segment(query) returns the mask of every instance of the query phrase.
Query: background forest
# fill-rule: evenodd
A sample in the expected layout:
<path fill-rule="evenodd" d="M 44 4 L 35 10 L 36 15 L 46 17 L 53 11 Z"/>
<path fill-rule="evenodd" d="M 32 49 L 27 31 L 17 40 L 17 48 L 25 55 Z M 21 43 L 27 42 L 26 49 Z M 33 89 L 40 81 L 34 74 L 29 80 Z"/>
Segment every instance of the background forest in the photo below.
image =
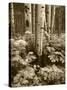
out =
<path fill-rule="evenodd" d="M 9 70 L 9 76 L 10 74 L 9 80 L 10 78 L 9 84 L 14 87 L 17 86 L 28 86 L 45 85 L 60 84 L 64 84 L 65 82 L 65 8 L 64 6 L 54 5 L 36 4 L 32 4 L 26 3 L 28 4 L 16 3 L 10 3 L 9 6 L 9 66 L 11 70 Z"/>

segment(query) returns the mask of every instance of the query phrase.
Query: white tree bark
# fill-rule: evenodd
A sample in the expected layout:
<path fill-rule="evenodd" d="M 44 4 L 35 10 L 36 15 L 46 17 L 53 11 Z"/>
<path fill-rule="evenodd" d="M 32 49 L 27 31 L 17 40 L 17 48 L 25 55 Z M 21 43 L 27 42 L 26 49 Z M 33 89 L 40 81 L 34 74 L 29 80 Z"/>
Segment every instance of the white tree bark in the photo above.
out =
<path fill-rule="evenodd" d="M 57 7 L 53 6 L 53 10 L 52 17 L 52 23 L 51 32 L 53 33 L 54 28 L 55 16 L 55 8 Z"/>
<path fill-rule="evenodd" d="M 25 29 L 31 32 L 32 34 L 32 22 L 31 9 L 31 4 L 26 4 L 24 5 L 28 8 L 24 8 L 28 11 L 26 12 L 25 13 L 25 23 L 27 19 L 29 23 L 29 27 L 26 26 L 26 22 L 25 25 Z"/>
<path fill-rule="evenodd" d="M 44 11 L 45 20 L 44 18 L 45 28 L 47 32 L 47 27 L 46 16 L 46 12 L 45 7 L 44 5 L 44 9 L 45 13 Z"/>
<path fill-rule="evenodd" d="M 32 33 L 35 34 L 35 4 L 32 4 Z"/>
<path fill-rule="evenodd" d="M 32 32 L 34 35 L 34 46 L 36 46 L 35 43 L 36 39 L 35 41 L 35 35 L 36 37 L 35 32 L 35 4 L 32 4 L 31 9 L 32 7 Z"/>
<path fill-rule="evenodd" d="M 11 31 L 12 35 L 15 35 L 15 27 L 14 16 L 14 7 L 12 2 L 11 4 Z"/>
<path fill-rule="evenodd" d="M 44 28 L 45 16 L 45 12 L 44 14 L 45 10 L 45 6 L 43 5 L 38 5 L 37 16 L 37 52 L 40 57 L 42 54 L 42 50 L 43 46 L 42 48 L 43 44 L 43 36 Z"/>
<path fill-rule="evenodd" d="M 51 5 L 49 5 L 48 8 L 48 30 L 50 36 L 51 28 Z"/>

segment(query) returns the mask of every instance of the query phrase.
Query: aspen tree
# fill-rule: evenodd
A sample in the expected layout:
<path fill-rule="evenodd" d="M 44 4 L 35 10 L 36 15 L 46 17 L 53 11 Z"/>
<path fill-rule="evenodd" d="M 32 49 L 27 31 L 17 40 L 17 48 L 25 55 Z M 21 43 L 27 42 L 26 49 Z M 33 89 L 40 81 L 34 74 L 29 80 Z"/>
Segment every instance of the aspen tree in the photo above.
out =
<path fill-rule="evenodd" d="M 55 21 L 55 10 L 56 6 L 53 6 L 53 10 L 52 17 L 52 21 L 51 32 L 53 33 Z"/>
<path fill-rule="evenodd" d="M 36 42 L 37 46 L 36 44 L 37 52 L 37 53 L 40 57 L 42 54 L 42 50 L 43 46 L 42 48 L 43 44 L 43 36 L 44 28 L 44 24 L 45 20 L 44 22 L 45 18 L 45 12 L 44 14 L 45 10 L 45 5 L 39 4 L 41 5 L 37 5 L 37 23 L 36 21 L 37 27 L 37 39 L 36 37 L 37 41 L 36 39 L 37 44 Z"/>
<path fill-rule="evenodd" d="M 48 8 L 48 30 L 50 36 L 51 30 L 51 5 L 49 5 Z"/>
<path fill-rule="evenodd" d="M 31 4 L 28 4 L 28 3 L 24 5 L 25 7 L 25 29 L 31 32 L 32 34 L 32 22 L 31 17 L 32 19 L 31 12 Z"/>
<path fill-rule="evenodd" d="M 11 5 L 11 33 L 14 37 L 15 35 L 15 27 L 14 16 L 14 7 L 13 3 L 9 4 Z"/>

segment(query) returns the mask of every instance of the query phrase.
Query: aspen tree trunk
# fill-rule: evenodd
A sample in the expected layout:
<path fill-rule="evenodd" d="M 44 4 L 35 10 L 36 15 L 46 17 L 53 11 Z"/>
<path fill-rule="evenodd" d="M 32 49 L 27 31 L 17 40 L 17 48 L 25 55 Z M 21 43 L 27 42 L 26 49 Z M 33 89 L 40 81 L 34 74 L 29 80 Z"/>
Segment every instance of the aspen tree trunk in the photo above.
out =
<path fill-rule="evenodd" d="M 15 27 L 14 16 L 14 6 L 12 2 L 11 4 L 11 35 L 14 36 L 15 36 Z"/>
<path fill-rule="evenodd" d="M 56 6 L 53 6 L 53 10 L 52 17 L 52 24 L 51 29 L 51 33 L 53 33 L 54 27 L 55 22 L 54 24 L 55 21 L 55 10 Z"/>
<path fill-rule="evenodd" d="M 48 32 L 50 36 L 51 30 L 51 5 L 49 5 L 48 8 Z"/>
<path fill-rule="evenodd" d="M 45 10 L 44 15 L 45 19 L 44 18 L 45 23 L 44 21 L 45 25 L 45 29 L 47 32 L 47 25 L 46 18 L 47 20 L 46 13 L 46 9 L 45 9 L 46 7 L 44 5 L 44 12 Z"/>
<path fill-rule="evenodd" d="M 32 33 L 35 34 L 35 4 L 32 4 Z"/>
<path fill-rule="evenodd" d="M 38 15 L 37 10 L 38 12 L 38 5 L 36 3 L 35 8 L 35 42 L 36 54 L 37 52 L 37 33 L 38 35 L 37 29 L 37 25 Z"/>
<path fill-rule="evenodd" d="M 44 26 L 45 12 L 44 14 L 45 10 L 45 6 L 43 5 L 37 5 L 37 21 L 36 19 L 37 23 L 36 21 L 37 27 L 37 33 L 36 40 L 37 38 L 36 42 L 37 41 L 36 45 L 37 43 L 36 47 L 37 51 L 37 53 L 40 57 L 42 54 L 42 48 L 43 44 L 42 46 L 43 42 L 43 38 Z"/>
<path fill-rule="evenodd" d="M 61 34 L 62 30 L 62 21 L 63 23 L 62 19 L 63 15 L 62 14 L 62 7 L 60 5 L 59 10 L 59 31 L 58 36 Z"/>
<path fill-rule="evenodd" d="M 32 33 L 34 37 L 34 46 L 36 46 L 35 43 L 35 4 L 33 4 L 31 5 L 32 17 Z"/>
<path fill-rule="evenodd" d="M 59 29 L 58 36 L 59 36 L 61 29 L 61 18 L 60 13 L 61 15 L 60 11 L 60 7 L 59 9 Z"/>
<path fill-rule="evenodd" d="M 40 48 L 41 52 L 41 56 L 42 55 L 43 47 L 43 39 L 44 35 L 43 37 L 44 33 L 44 22 L 46 26 L 46 30 L 47 28 L 45 15 L 44 11 L 45 13 L 45 5 L 41 5 L 41 31 L 40 29 L 41 33 L 40 35 L 41 35 L 40 45 L 41 44 L 40 46 L 41 50 Z"/>
<path fill-rule="evenodd" d="M 23 3 L 23 34 L 21 35 L 24 35 L 25 31 L 25 10 L 24 9 L 25 5 Z"/>
<path fill-rule="evenodd" d="M 37 27 L 36 25 L 37 29 L 37 31 L 36 35 L 37 33 L 36 37 L 37 41 L 36 39 L 36 45 L 37 53 L 40 57 L 41 54 L 40 49 L 40 24 L 41 26 L 40 20 L 41 22 L 40 18 L 41 14 L 40 16 L 40 5 L 37 5 L 37 13 L 36 11 L 37 15 L 37 23 L 36 21 Z"/>
<path fill-rule="evenodd" d="M 31 4 L 25 4 L 25 29 L 31 32 L 32 34 L 32 20 L 31 17 L 32 19 L 31 12 Z"/>

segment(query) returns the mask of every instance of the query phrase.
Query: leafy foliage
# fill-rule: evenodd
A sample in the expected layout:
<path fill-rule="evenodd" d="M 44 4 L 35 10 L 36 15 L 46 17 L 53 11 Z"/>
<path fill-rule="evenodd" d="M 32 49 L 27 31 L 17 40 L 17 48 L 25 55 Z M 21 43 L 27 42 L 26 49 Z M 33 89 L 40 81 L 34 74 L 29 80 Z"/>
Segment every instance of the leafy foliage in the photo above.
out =
<path fill-rule="evenodd" d="M 11 80 L 12 78 L 11 82 L 12 86 L 16 87 L 19 86 L 26 86 L 33 85 L 33 86 L 37 85 L 41 85 L 56 84 L 64 84 L 65 82 L 65 76 L 64 67 L 62 67 L 59 63 L 63 64 L 65 63 L 64 59 L 65 55 L 64 51 L 65 53 L 65 48 L 64 41 L 65 43 L 64 39 L 64 35 L 63 34 L 58 37 L 57 35 L 53 35 L 51 36 L 51 40 L 47 41 L 44 37 L 43 41 L 44 40 L 43 44 L 43 48 L 44 62 L 49 60 L 51 64 L 52 65 L 49 65 L 47 64 L 42 67 L 43 66 L 40 66 L 38 59 L 38 57 L 34 50 L 35 50 L 34 39 L 33 40 L 34 36 L 32 35 L 30 34 L 32 33 L 25 33 L 27 34 L 22 37 L 23 38 L 19 37 L 14 39 L 9 40 L 11 41 L 11 70 L 12 68 L 11 75 Z M 43 62 L 43 60 L 41 57 L 41 61 Z M 39 63 L 36 63 L 37 61 Z M 45 58 L 48 57 L 47 59 Z M 35 63 L 33 63 L 34 61 Z M 59 64 L 56 64 L 57 63 Z"/>
<path fill-rule="evenodd" d="M 51 39 L 48 44 L 49 45 L 45 45 L 44 48 L 44 52 L 43 50 L 44 54 L 48 55 L 48 59 L 49 58 L 51 62 L 55 63 L 56 62 L 61 62 L 62 64 L 65 63 L 65 39 L 63 34 L 62 33 L 59 37 L 56 35 L 51 35 Z"/>
<path fill-rule="evenodd" d="M 56 65 L 51 65 L 53 66 L 49 66 L 42 68 L 41 67 L 38 73 L 41 75 L 42 79 L 43 77 L 44 83 L 46 80 L 47 84 L 58 84 L 59 82 L 59 84 L 64 82 L 64 71 L 63 70 L 58 68 Z"/>
<path fill-rule="evenodd" d="M 27 67 L 20 71 L 18 73 L 14 78 L 13 85 L 15 85 L 15 86 L 19 83 L 20 83 L 19 86 L 26 85 L 38 85 L 51 84 L 60 84 L 61 83 L 62 84 L 66 82 L 64 82 L 65 80 L 64 75 L 64 71 L 63 70 L 58 68 L 56 65 L 51 65 L 53 66 L 49 66 L 42 68 L 40 67 L 38 71 L 37 72 L 37 67 L 35 71 L 34 67 L 27 66 Z"/>

